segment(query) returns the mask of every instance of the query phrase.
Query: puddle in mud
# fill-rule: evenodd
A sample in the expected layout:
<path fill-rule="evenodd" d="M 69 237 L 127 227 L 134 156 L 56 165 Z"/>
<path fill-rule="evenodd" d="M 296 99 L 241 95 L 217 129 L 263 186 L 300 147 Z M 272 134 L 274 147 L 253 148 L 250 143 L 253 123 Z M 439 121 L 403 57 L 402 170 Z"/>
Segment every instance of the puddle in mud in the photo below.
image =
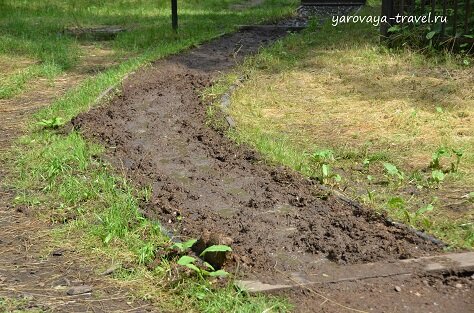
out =
<path fill-rule="evenodd" d="M 228 194 L 239 198 L 242 201 L 247 201 L 251 200 L 251 196 L 248 192 L 241 188 L 237 187 L 233 187 L 231 188 L 227 188 L 226 191 Z"/>
<path fill-rule="evenodd" d="M 163 158 L 164 159 L 159 159 L 159 163 L 164 165 L 169 164 L 173 161 L 172 160 Z"/>
<path fill-rule="evenodd" d="M 297 212 L 298 209 L 295 207 L 290 205 L 284 204 L 278 204 L 271 210 L 265 211 L 258 214 L 267 214 L 286 215 L 292 213 Z"/>
<path fill-rule="evenodd" d="M 192 183 L 193 182 L 191 178 L 187 176 L 188 175 L 182 172 L 175 172 L 171 174 L 170 173 L 170 177 L 174 178 L 174 180 L 186 186 L 190 186 Z"/>
<path fill-rule="evenodd" d="M 230 208 L 220 208 L 222 209 L 217 209 L 216 211 L 220 216 L 225 218 L 229 218 L 235 215 L 237 211 L 236 209 Z"/>
<path fill-rule="evenodd" d="M 227 185 L 229 185 L 235 182 L 235 179 L 231 177 L 224 177 L 222 180 L 223 183 Z"/>

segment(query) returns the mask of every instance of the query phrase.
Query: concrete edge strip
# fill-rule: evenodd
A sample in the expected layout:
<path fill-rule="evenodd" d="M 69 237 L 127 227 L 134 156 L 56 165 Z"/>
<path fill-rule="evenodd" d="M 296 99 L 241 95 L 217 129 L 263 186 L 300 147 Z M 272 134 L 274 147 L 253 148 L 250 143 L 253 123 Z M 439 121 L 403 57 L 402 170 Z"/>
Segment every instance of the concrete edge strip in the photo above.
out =
<path fill-rule="evenodd" d="M 363 271 L 358 275 L 351 274 L 347 275 L 342 274 L 339 278 L 314 281 L 302 280 L 291 278 L 292 283 L 269 284 L 254 280 L 236 280 L 234 284 L 238 288 L 249 293 L 273 292 L 277 291 L 304 288 L 313 285 L 333 283 L 338 283 L 346 281 L 354 281 L 375 278 L 394 276 L 409 276 L 418 273 L 434 274 L 439 273 L 449 274 L 456 273 L 474 272 L 474 252 L 466 252 L 462 253 L 456 253 L 403 260 L 393 263 L 370 263 L 361 265 Z M 374 275 L 373 268 L 378 266 L 386 268 L 380 272 Z M 335 268 L 333 272 L 342 271 L 347 271 L 343 267 Z M 295 275 L 288 273 L 289 278 Z"/>

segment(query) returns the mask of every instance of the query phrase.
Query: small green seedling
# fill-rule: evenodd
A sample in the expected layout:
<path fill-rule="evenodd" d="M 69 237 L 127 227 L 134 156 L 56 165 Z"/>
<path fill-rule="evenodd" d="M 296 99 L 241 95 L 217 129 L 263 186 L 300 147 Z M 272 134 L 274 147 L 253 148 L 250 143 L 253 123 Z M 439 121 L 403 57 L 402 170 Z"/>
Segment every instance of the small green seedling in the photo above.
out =
<path fill-rule="evenodd" d="M 197 241 L 196 239 L 192 239 L 185 242 L 178 242 L 173 244 L 171 248 L 174 249 L 175 249 L 183 253 L 190 249 Z"/>
<path fill-rule="evenodd" d="M 334 160 L 334 155 L 332 151 L 328 149 L 323 150 L 317 151 L 312 155 L 313 160 L 317 163 L 327 163 Z"/>
<path fill-rule="evenodd" d="M 371 160 L 369 158 L 365 158 L 363 161 L 363 165 L 364 167 L 367 171 L 368 172 L 370 168 Z"/>
<path fill-rule="evenodd" d="M 435 207 L 431 203 L 425 206 L 420 208 L 415 212 L 413 213 L 408 210 L 404 199 L 400 197 L 392 197 L 387 203 L 387 207 L 398 210 L 402 213 L 404 218 L 404 222 L 413 225 L 418 223 L 416 222 L 421 222 L 427 228 L 431 226 L 431 221 L 427 218 L 422 216 L 426 213 L 433 211 Z"/>
<path fill-rule="evenodd" d="M 333 152 L 330 150 L 327 149 L 323 150 L 317 151 L 311 155 L 312 159 L 319 167 L 320 165 L 321 174 L 318 178 L 322 184 L 328 184 L 332 178 L 336 183 L 341 181 L 341 176 L 336 173 L 332 173 L 329 163 L 335 160 Z"/>
<path fill-rule="evenodd" d="M 441 160 L 444 156 L 448 158 L 453 156 L 454 154 L 455 160 L 456 161 L 452 162 L 450 167 L 449 172 L 454 173 L 458 171 L 461 160 L 464 154 L 463 150 L 458 149 L 454 149 L 454 148 L 450 150 L 444 147 L 441 147 L 432 154 L 432 159 L 429 167 L 436 170 L 442 170 Z"/>
<path fill-rule="evenodd" d="M 39 122 L 38 123 L 39 126 L 41 126 L 46 129 L 56 129 L 65 124 L 64 120 L 60 117 L 55 117 L 51 119 L 44 119 Z"/>
<path fill-rule="evenodd" d="M 142 264 L 146 264 L 151 261 L 152 261 L 155 255 L 155 247 L 153 243 L 149 242 L 145 243 L 140 249 L 139 254 L 139 263 Z"/>
<path fill-rule="evenodd" d="M 383 165 L 388 175 L 391 176 L 398 178 L 398 179 L 400 182 L 404 180 L 404 173 L 399 170 L 396 166 L 390 163 L 386 162 L 384 162 Z"/>
<path fill-rule="evenodd" d="M 321 183 L 324 184 L 328 184 L 330 179 L 335 179 L 333 180 L 337 183 L 341 181 L 342 179 L 340 175 L 336 173 L 332 173 L 331 170 L 330 166 L 327 164 L 323 164 L 321 167 L 321 171 L 322 175 L 320 179 Z"/>
<path fill-rule="evenodd" d="M 458 149 L 452 149 L 452 153 L 453 153 L 456 159 L 455 162 L 452 162 L 450 171 L 453 173 L 459 172 L 458 171 L 462 156 L 463 158 L 464 153 L 462 150 Z"/>
<path fill-rule="evenodd" d="M 431 174 L 431 180 L 438 184 L 442 182 L 445 178 L 445 174 L 440 170 L 433 170 Z"/>
<path fill-rule="evenodd" d="M 210 264 L 206 262 L 202 263 L 208 268 L 204 269 L 198 267 L 195 263 L 196 262 L 196 258 L 184 255 L 177 262 L 178 265 L 184 266 L 192 270 L 196 273 L 201 277 L 207 276 L 212 277 L 224 277 L 229 275 L 229 273 L 223 270 L 217 270 Z M 231 247 L 224 245 L 214 245 L 207 248 L 202 252 L 201 252 L 200 256 L 204 256 L 206 253 L 215 252 L 225 252 L 232 251 Z"/>
<path fill-rule="evenodd" d="M 372 191 L 368 189 L 367 190 L 367 196 L 370 203 L 373 203 L 375 199 L 375 196 L 376 190 L 372 190 Z"/>
<path fill-rule="evenodd" d="M 448 150 L 446 148 L 442 147 L 439 147 L 432 155 L 432 160 L 430 164 L 430 168 L 435 169 L 441 169 L 441 166 L 440 161 L 442 157 L 450 155 Z"/>
<path fill-rule="evenodd" d="M 414 218 L 419 220 L 421 217 L 421 221 L 425 228 L 429 228 L 432 226 L 432 222 L 427 218 L 426 217 L 422 217 L 425 213 L 430 212 L 434 210 L 434 206 L 431 204 L 426 205 L 426 206 L 419 209 L 415 212 L 415 214 Z"/>
<path fill-rule="evenodd" d="M 389 199 L 387 203 L 390 208 L 401 209 L 405 208 L 405 201 L 400 197 L 393 197 Z"/>

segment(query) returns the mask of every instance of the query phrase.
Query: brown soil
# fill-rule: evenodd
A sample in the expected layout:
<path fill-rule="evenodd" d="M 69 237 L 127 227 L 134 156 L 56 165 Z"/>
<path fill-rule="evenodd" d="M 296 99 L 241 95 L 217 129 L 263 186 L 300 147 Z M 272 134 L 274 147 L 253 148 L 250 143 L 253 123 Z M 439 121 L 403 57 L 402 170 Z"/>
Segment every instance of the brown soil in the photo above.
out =
<path fill-rule="evenodd" d="M 282 293 L 290 296 L 295 304 L 297 312 L 304 313 L 316 312 L 327 313 L 352 312 L 402 313 L 463 313 L 474 312 L 474 303 L 473 296 L 474 280 L 455 276 L 446 277 L 440 276 L 417 276 L 413 277 L 395 276 L 396 277 L 380 278 L 334 284 L 329 284 L 315 288 L 298 290 Z"/>
<path fill-rule="evenodd" d="M 234 253 L 227 266 L 240 269 L 239 276 L 256 278 L 266 282 L 280 281 L 288 271 L 315 272 L 320 265 L 329 263 L 350 264 L 401 259 L 441 253 L 441 248 L 403 228 L 393 227 L 385 220 L 366 209 L 350 205 L 332 196 L 324 197 L 325 192 L 316 184 L 285 168 L 268 166 L 257 153 L 243 146 L 238 146 L 221 134 L 207 126 L 206 108 L 199 95 L 200 90 L 209 85 L 220 73 L 228 70 L 246 55 L 253 53 L 262 45 L 284 36 L 284 31 L 251 29 L 218 39 L 183 54 L 168 58 L 136 73 L 124 82 L 121 94 L 108 105 L 79 116 L 73 120 L 73 125 L 88 137 L 107 145 L 109 161 L 118 168 L 123 169 L 136 183 L 153 186 L 152 200 L 142 206 L 146 217 L 158 219 L 175 235 L 187 238 L 214 237 L 211 241 L 231 243 Z M 317 297 L 308 297 L 294 294 L 294 298 L 302 312 L 312 311 L 322 301 Z M 377 303 L 385 300 L 393 309 L 395 300 L 384 289 L 378 298 L 354 303 Z M 342 285 L 331 292 L 331 286 L 324 287 L 338 298 L 353 298 L 352 291 Z M 442 301 L 445 289 L 431 291 L 429 302 Z M 362 282 L 356 284 L 356 294 L 373 297 Z M 469 300 L 470 308 L 464 303 L 458 304 L 463 308 L 452 312 L 469 312 L 473 301 Z M 421 283 L 419 279 L 409 279 L 410 284 L 418 287 Z M 417 303 L 408 312 L 421 312 Z M 386 286 L 382 279 L 378 286 Z M 472 288 L 468 287 L 466 292 L 472 292 Z"/>

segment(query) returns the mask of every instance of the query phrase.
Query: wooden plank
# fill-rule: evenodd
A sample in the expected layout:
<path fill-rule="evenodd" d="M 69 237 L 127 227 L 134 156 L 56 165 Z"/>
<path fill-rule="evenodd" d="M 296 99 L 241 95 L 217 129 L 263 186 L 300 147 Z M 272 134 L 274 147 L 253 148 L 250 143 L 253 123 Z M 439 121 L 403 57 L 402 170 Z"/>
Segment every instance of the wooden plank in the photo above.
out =
<path fill-rule="evenodd" d="M 317 273 L 283 273 L 287 277 L 277 284 L 268 284 L 255 280 L 244 280 L 236 281 L 236 286 L 241 289 L 251 293 L 262 292 L 269 292 L 286 289 L 291 289 L 320 284 L 335 283 L 394 276 L 411 275 L 417 273 L 447 273 L 474 272 L 474 252 L 466 252 L 464 253 L 457 253 L 403 260 L 391 263 L 370 263 L 345 266 L 341 266 L 334 264 L 326 264 L 320 268 Z"/>
<path fill-rule="evenodd" d="M 235 286 L 240 289 L 251 293 L 262 292 L 268 292 L 286 289 L 290 289 L 294 286 L 290 285 L 267 284 L 257 281 L 250 281 L 240 280 L 235 282 Z"/>
<path fill-rule="evenodd" d="M 405 260 L 400 261 L 406 263 L 412 263 L 422 264 L 424 272 L 433 273 L 439 273 L 462 272 L 469 272 L 474 271 L 474 252 L 467 252 L 465 253 L 454 253 L 437 256 L 424 257 L 422 258 Z"/>

